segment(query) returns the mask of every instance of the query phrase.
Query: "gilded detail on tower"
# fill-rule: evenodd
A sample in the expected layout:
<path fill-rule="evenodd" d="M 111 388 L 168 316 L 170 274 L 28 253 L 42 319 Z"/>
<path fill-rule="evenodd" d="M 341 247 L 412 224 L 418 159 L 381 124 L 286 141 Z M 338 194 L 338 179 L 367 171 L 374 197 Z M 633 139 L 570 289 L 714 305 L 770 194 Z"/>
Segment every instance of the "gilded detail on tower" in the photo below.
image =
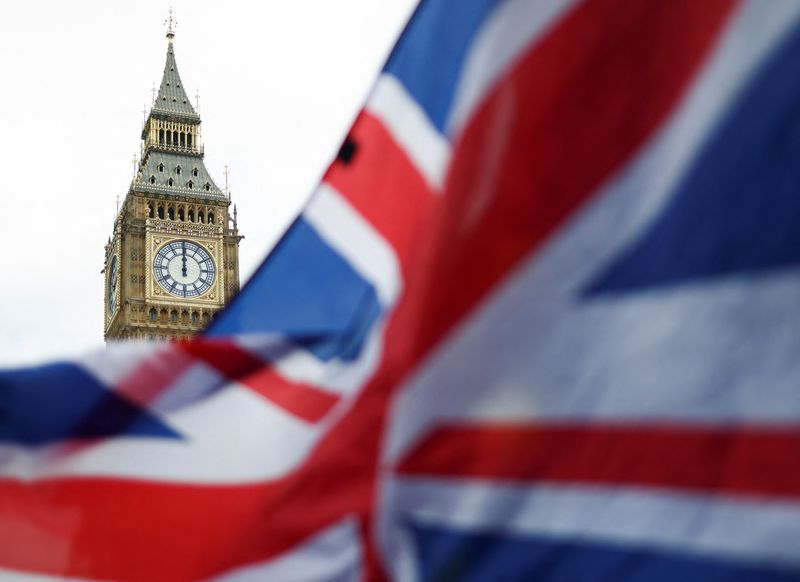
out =
<path fill-rule="evenodd" d="M 218 187 L 205 168 L 200 118 L 187 97 L 177 69 L 173 45 L 174 32 L 171 25 L 167 33 L 168 48 L 162 81 L 142 130 L 142 154 L 129 189 L 115 219 L 113 233 L 105 248 L 105 340 L 134 339 L 164 340 L 187 339 L 202 329 L 239 289 L 238 248 L 240 240 L 235 213 L 230 217 L 230 193 Z"/>

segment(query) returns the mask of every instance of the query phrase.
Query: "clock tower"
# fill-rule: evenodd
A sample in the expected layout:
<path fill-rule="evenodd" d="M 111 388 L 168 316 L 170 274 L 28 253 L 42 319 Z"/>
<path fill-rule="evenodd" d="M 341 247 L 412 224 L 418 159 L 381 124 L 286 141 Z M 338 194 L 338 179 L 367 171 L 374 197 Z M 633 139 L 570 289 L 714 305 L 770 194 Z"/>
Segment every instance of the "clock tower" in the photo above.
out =
<path fill-rule="evenodd" d="M 166 61 L 160 88 L 142 130 L 142 151 L 133 180 L 115 219 L 113 234 L 105 248 L 105 340 L 143 339 L 156 340 L 186 339 L 199 332 L 239 289 L 238 254 L 239 237 L 235 210 L 230 214 L 230 194 L 217 186 L 205 167 L 200 118 L 187 96 L 177 68 L 173 46 L 174 32 L 170 15 Z"/>

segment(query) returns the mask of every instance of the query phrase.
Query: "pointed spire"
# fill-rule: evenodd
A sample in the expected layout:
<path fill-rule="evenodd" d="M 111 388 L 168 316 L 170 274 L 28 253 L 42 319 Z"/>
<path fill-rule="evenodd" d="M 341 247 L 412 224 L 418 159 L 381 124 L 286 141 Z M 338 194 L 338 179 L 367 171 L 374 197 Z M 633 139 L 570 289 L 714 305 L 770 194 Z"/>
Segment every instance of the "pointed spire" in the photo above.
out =
<path fill-rule="evenodd" d="M 168 45 L 163 75 L 157 94 L 153 88 L 154 101 L 141 133 L 142 143 L 141 158 L 136 165 L 131 191 L 218 199 L 223 201 L 227 197 L 210 176 L 203 160 L 204 155 L 200 137 L 200 119 L 184 89 L 176 64 L 173 39 L 175 22 L 170 11 L 170 18 L 166 21 Z M 172 126 L 175 121 L 179 126 Z M 185 136 L 185 142 L 180 138 Z"/>
<path fill-rule="evenodd" d="M 174 28 L 176 23 L 172 15 L 172 8 L 170 8 L 169 17 L 165 22 L 168 27 L 167 35 L 168 43 L 166 62 L 161 83 L 153 105 L 153 111 L 168 114 L 183 116 L 188 116 L 199 119 L 183 87 L 178 71 L 174 53 L 173 40 L 175 35 Z"/>

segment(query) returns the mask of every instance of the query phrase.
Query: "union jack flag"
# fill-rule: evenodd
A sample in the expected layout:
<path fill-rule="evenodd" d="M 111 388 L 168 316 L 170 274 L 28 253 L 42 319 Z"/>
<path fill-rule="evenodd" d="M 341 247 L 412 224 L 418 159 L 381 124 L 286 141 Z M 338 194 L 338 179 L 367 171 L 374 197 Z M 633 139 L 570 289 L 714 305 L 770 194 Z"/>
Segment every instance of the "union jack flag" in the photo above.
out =
<path fill-rule="evenodd" d="M 116 345 L 78 360 L 0 373 L 0 579 L 225 580 L 799 580 L 800 572 L 800 3 L 794 1 L 670 0 L 422 0 L 334 161 L 307 207 L 239 295 L 202 338 L 189 343 Z"/>

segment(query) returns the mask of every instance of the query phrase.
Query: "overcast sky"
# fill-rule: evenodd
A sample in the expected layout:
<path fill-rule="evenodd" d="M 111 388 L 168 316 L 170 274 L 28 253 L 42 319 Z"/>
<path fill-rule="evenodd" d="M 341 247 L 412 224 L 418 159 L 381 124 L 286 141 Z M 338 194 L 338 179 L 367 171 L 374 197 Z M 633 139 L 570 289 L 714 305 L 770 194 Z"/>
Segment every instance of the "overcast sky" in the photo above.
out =
<path fill-rule="evenodd" d="M 160 83 L 166 52 L 165 26 L 169 2 L 58 2 L 4 3 L 0 17 L 0 109 L 2 186 L 0 190 L 0 257 L 0 367 L 69 355 L 103 345 L 103 247 L 112 231 L 116 197 L 124 198 L 133 174 L 132 157 L 139 153 L 143 106 L 151 104 L 151 85 Z M 243 283 L 300 208 L 331 159 L 416 2 L 412 0 L 300 0 L 289 2 L 206 2 L 172 1 L 177 22 L 175 52 L 181 78 L 192 99 L 199 89 L 207 167 L 218 184 L 224 186 L 223 166 L 229 165 L 233 201 L 238 205 L 240 230 L 246 237 L 239 248 Z"/>

